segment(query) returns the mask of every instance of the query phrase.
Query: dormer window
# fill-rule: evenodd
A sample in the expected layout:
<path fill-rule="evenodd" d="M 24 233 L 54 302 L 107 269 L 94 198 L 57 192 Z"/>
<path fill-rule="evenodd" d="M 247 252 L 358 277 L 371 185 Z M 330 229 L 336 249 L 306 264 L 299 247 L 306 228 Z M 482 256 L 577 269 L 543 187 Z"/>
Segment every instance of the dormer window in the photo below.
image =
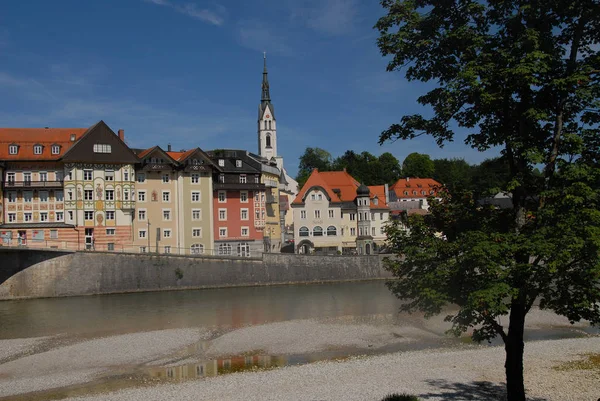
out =
<path fill-rule="evenodd" d="M 51 150 L 52 155 L 58 155 L 60 152 L 60 145 L 52 145 Z"/>
<path fill-rule="evenodd" d="M 221 167 L 225 166 L 224 165 L 224 159 L 219 159 L 218 161 L 218 165 Z"/>
<path fill-rule="evenodd" d="M 70 140 L 71 142 L 75 142 L 76 138 L 76 134 L 71 134 L 70 136 Z"/>
<path fill-rule="evenodd" d="M 241 168 L 242 166 L 242 161 L 240 160 L 236 160 L 236 167 Z"/>
<path fill-rule="evenodd" d="M 16 155 L 18 152 L 18 145 L 9 145 L 9 154 L 12 155 Z"/>
<path fill-rule="evenodd" d="M 93 152 L 96 153 L 111 153 L 111 145 L 109 144 L 94 144 L 93 147 Z"/>
<path fill-rule="evenodd" d="M 43 146 L 41 145 L 34 145 L 33 150 L 35 155 L 41 155 L 43 150 Z"/>

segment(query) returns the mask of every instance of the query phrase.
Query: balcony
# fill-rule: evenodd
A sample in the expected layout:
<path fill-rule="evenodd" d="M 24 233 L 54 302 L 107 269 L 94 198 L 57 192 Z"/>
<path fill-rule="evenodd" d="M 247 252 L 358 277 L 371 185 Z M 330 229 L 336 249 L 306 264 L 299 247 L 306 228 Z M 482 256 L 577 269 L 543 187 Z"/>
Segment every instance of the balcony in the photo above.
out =
<path fill-rule="evenodd" d="M 172 165 L 165 163 L 147 163 L 142 166 L 141 170 L 144 171 L 163 171 L 170 170 L 174 167 Z"/>
<path fill-rule="evenodd" d="M 57 181 L 33 181 L 29 180 L 25 181 L 14 181 L 10 180 L 3 183 L 5 189 L 16 188 L 63 188 L 63 180 Z"/>
<path fill-rule="evenodd" d="M 241 183 L 237 182 L 237 183 L 232 182 L 226 183 L 215 182 L 213 185 L 213 190 L 247 190 L 260 191 L 265 190 L 265 185 L 261 183 Z"/>

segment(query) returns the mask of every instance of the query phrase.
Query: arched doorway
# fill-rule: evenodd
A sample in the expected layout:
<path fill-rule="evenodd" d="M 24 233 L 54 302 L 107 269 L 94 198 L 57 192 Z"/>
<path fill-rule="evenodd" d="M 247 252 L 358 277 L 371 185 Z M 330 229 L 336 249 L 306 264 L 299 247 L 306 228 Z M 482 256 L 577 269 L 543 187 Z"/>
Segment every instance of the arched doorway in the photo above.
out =
<path fill-rule="evenodd" d="M 365 247 L 365 251 L 366 255 L 370 255 L 371 253 L 371 244 L 369 244 L 367 243 Z"/>
<path fill-rule="evenodd" d="M 297 253 L 302 254 L 310 254 L 314 248 L 314 244 L 311 241 L 307 240 L 303 240 L 298 244 L 297 249 Z"/>

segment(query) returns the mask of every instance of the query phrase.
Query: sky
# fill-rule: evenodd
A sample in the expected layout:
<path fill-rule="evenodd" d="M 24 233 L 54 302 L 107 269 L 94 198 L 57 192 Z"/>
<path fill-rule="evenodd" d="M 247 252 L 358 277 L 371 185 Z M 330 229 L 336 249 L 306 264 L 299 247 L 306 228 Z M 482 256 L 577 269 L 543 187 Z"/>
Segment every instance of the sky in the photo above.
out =
<path fill-rule="evenodd" d="M 257 124 L 264 51 L 267 55 L 271 96 L 277 122 L 278 150 L 290 175 L 296 176 L 299 158 L 307 147 L 321 147 L 337 158 L 347 150 L 368 151 L 376 155 L 389 151 L 401 161 L 412 152 L 427 153 L 433 158 L 463 158 L 473 164 L 493 156 L 495 152 L 480 153 L 463 144 L 465 132 L 459 132 L 455 141 L 440 149 L 430 137 L 378 145 L 379 134 L 404 115 L 426 111 L 416 101 L 429 87 L 425 83 L 405 81 L 402 72 L 386 72 L 386 62 L 375 45 L 378 33 L 373 27 L 384 11 L 377 0 L 237 0 L 215 1 L 187 0 L 1 0 L 0 8 L 0 127 L 87 127 L 102 119 L 115 131 L 122 128 L 129 146 L 139 148 L 171 144 L 175 151 L 199 146 L 203 149 L 234 148 L 258 152 Z"/>

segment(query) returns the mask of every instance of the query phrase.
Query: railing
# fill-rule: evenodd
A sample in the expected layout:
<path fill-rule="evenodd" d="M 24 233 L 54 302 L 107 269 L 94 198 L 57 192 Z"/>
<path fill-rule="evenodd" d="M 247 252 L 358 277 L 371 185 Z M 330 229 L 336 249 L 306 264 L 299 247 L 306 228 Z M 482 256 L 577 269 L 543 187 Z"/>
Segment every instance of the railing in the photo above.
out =
<path fill-rule="evenodd" d="M 266 185 L 259 183 L 220 183 L 218 182 L 213 184 L 213 189 L 216 190 L 240 190 L 238 189 L 245 190 L 264 190 Z"/>
<path fill-rule="evenodd" d="M 29 180 L 23 181 L 15 181 L 9 180 L 11 181 L 5 181 L 4 184 L 5 188 L 63 188 L 63 180 L 49 181 L 33 181 Z"/>

